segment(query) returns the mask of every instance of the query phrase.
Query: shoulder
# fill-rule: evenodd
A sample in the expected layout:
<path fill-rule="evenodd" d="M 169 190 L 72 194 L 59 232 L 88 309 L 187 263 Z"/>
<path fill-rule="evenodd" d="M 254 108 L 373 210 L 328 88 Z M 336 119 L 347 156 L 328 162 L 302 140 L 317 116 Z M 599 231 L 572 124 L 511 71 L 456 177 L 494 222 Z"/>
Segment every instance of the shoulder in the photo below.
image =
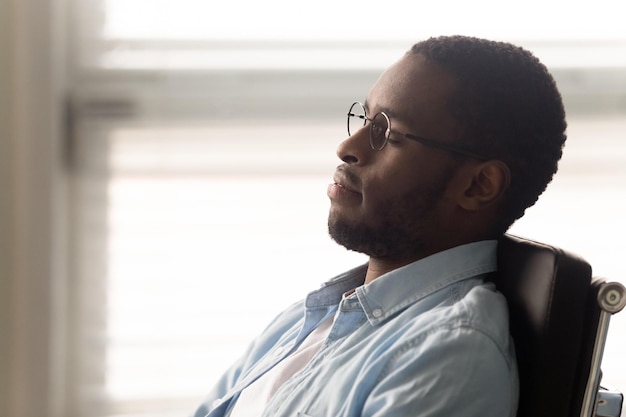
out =
<path fill-rule="evenodd" d="M 466 416 L 515 416 L 517 396 L 517 369 L 514 351 L 509 331 L 506 301 L 490 284 L 474 283 L 446 289 L 450 292 L 444 300 L 426 311 L 408 309 L 386 324 L 394 327 L 393 321 L 397 320 L 394 334 L 399 335 L 377 355 L 381 363 L 368 403 L 372 405 L 375 399 L 402 394 L 403 401 L 412 412 L 416 403 L 422 408 L 433 410 L 433 415 L 454 415 L 462 408 Z M 409 411 L 403 409 L 392 415 L 408 415 Z M 439 400 L 443 397 L 447 398 L 444 402 Z"/>
<path fill-rule="evenodd" d="M 469 351 L 476 355 L 480 355 L 485 352 L 484 348 L 488 347 L 490 352 L 498 352 L 508 363 L 513 359 L 510 334 L 507 302 L 502 294 L 498 292 L 491 283 L 476 283 L 473 279 L 447 289 L 451 293 L 436 305 L 426 311 L 422 311 L 418 305 L 406 310 L 401 314 L 407 317 L 397 317 L 404 322 L 404 337 L 402 337 L 403 351 L 414 349 L 441 348 L 445 345 L 449 345 L 460 353 L 464 350 Z"/>

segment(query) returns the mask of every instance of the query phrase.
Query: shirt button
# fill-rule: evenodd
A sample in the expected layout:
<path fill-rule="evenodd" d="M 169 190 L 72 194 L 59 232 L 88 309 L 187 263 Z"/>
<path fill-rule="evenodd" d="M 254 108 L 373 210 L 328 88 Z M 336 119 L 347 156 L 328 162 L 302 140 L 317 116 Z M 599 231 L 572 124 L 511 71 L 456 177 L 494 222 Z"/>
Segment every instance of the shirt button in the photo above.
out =
<path fill-rule="evenodd" d="M 377 309 L 379 308 L 372 310 L 372 315 L 376 318 L 380 318 L 383 314 L 383 313 L 382 309 Z"/>

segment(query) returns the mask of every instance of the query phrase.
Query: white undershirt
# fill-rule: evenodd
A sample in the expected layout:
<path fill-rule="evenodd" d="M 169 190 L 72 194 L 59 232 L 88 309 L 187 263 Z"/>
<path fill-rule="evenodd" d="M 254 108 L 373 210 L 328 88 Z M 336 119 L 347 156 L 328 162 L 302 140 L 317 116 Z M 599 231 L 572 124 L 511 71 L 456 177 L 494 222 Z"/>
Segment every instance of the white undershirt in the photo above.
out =
<path fill-rule="evenodd" d="M 242 391 L 229 416 L 232 417 L 256 417 L 261 416 L 267 403 L 279 388 L 291 377 L 306 366 L 306 365 L 320 348 L 330 331 L 333 321 L 332 316 L 312 331 L 295 352 L 274 367 L 249 386 Z"/>

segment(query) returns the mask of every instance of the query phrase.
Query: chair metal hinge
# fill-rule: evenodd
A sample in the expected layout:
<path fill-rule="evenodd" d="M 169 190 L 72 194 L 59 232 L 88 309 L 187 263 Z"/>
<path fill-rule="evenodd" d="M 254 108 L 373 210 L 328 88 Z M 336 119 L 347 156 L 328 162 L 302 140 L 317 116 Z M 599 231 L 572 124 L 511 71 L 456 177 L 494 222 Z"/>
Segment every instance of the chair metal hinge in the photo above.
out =
<path fill-rule="evenodd" d="M 623 400 L 623 394 L 620 392 L 601 389 L 598 391 L 598 395 L 596 403 L 596 408 L 595 417 L 620 417 L 622 408 Z"/>

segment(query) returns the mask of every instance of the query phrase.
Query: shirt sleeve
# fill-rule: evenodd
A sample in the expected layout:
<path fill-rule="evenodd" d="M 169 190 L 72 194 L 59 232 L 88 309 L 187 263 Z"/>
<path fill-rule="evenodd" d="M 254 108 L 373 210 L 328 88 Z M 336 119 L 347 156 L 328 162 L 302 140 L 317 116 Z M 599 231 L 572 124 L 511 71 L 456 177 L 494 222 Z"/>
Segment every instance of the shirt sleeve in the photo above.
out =
<path fill-rule="evenodd" d="M 517 381 L 516 368 L 510 364 L 511 352 L 502 352 L 496 343 L 487 335 L 469 327 L 460 326 L 456 328 L 443 328 L 409 341 L 403 347 L 390 361 L 374 388 L 364 403 L 362 417 L 448 417 L 452 416 L 473 417 L 515 417 L 517 406 Z"/>

